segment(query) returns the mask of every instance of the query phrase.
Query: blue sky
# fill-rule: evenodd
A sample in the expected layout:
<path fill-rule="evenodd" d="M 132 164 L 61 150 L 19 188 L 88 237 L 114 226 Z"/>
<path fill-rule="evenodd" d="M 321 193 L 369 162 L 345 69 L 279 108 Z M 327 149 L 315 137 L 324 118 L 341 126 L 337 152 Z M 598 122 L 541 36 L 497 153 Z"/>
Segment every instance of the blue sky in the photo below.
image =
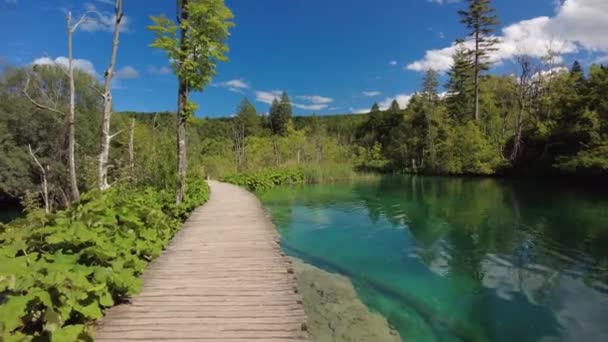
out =
<path fill-rule="evenodd" d="M 230 61 L 219 66 L 217 78 L 201 93 L 192 96 L 199 105 L 198 116 L 227 116 L 233 114 L 240 100 L 246 95 L 261 113 L 268 110 L 268 103 L 278 91 L 286 90 L 292 98 L 296 114 L 308 114 L 315 112 L 321 114 L 357 112 L 369 108 L 374 101 L 385 104 L 396 98 L 404 105 L 419 86 L 422 70 L 431 67 L 442 70 L 448 67 L 452 41 L 465 35 L 456 13 L 465 4 L 456 0 L 225 0 L 235 15 L 235 26 L 229 39 Z M 495 72 L 508 73 L 516 70 L 510 61 L 516 51 L 523 51 L 537 57 L 543 54 L 543 48 L 551 44 L 559 46 L 565 65 L 575 57 L 587 62 L 604 60 L 608 54 L 608 0 L 567 0 L 560 5 L 553 0 L 495 0 L 495 4 L 504 30 L 497 33 L 506 41 L 497 56 Z M 118 59 L 119 79 L 114 90 L 116 110 L 153 111 L 174 110 L 176 101 L 176 80 L 168 71 L 169 64 L 164 54 L 148 47 L 153 37 L 145 28 L 150 23 L 149 16 L 164 13 L 172 17 L 175 11 L 174 1 L 160 0 L 124 0 L 127 29 L 121 36 Z M 68 8 L 79 15 L 92 5 L 109 20 L 112 9 L 109 0 L 70 1 L 0 0 L 0 59 L 15 65 L 30 64 L 45 57 L 47 62 L 67 55 L 65 32 L 65 12 Z M 107 66 L 112 34 L 102 20 L 88 23 L 75 36 L 75 58 L 82 59 L 81 66 L 100 75 Z"/>

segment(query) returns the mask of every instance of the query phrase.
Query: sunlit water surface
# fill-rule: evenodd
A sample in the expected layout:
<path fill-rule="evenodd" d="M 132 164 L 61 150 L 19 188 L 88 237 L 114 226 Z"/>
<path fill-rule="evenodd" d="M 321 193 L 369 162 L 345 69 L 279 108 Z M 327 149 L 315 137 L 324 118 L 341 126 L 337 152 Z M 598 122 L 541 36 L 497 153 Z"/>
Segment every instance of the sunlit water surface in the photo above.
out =
<path fill-rule="evenodd" d="M 324 269 L 344 274 L 354 283 L 360 297 L 371 309 L 384 315 L 407 341 L 608 341 L 608 196 L 539 182 L 427 177 L 392 177 L 387 179 L 351 183 L 276 189 L 261 195 L 262 201 L 280 231 L 286 251 Z"/>

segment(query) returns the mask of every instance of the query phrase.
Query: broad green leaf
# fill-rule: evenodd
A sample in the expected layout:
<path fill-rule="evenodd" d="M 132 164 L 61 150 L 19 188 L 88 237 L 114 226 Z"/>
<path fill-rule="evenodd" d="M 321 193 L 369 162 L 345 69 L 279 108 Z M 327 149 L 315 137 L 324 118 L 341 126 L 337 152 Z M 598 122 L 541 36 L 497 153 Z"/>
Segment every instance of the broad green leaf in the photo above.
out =
<path fill-rule="evenodd" d="M 94 302 L 90 304 L 83 307 L 77 308 L 75 310 L 81 313 L 86 317 L 92 319 L 97 319 L 103 316 L 103 314 L 100 308 L 98 303 L 95 300 Z"/>
<path fill-rule="evenodd" d="M 0 324 L 2 324 L 3 331 L 12 331 L 19 327 L 23 326 L 22 316 L 23 318 L 26 314 L 27 305 L 32 298 L 33 297 L 27 296 L 12 296 L 14 297 L 9 297 L 8 301 L 2 305 L 0 305 Z"/>
<path fill-rule="evenodd" d="M 60 314 L 52 310 L 48 309 L 45 313 L 45 321 L 44 330 L 47 331 L 52 332 L 56 330 L 61 327 L 63 323 Z"/>
<path fill-rule="evenodd" d="M 69 325 L 56 330 L 52 333 L 51 342 L 58 342 L 79 341 L 79 336 L 84 330 L 84 325 Z"/>

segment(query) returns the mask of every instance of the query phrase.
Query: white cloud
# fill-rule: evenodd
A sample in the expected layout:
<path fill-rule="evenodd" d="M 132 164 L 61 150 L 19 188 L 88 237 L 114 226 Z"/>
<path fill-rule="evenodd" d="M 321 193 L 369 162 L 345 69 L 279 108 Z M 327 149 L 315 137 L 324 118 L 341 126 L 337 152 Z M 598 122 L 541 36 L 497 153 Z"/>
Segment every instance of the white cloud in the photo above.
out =
<path fill-rule="evenodd" d="M 604 55 L 597 58 L 592 62 L 595 64 L 604 64 L 608 63 L 608 54 L 606 55 Z"/>
<path fill-rule="evenodd" d="M 565 0 L 557 9 L 556 15 L 552 17 L 543 16 L 521 21 L 503 28 L 500 35 L 501 43 L 497 45 L 498 50 L 490 55 L 492 61 L 497 62 L 510 59 L 517 55 L 525 54 L 534 57 L 541 57 L 547 55 L 550 50 L 562 54 L 576 53 L 582 49 L 591 52 L 608 52 L 608 36 L 604 33 L 608 31 L 608 1 L 602 0 Z M 411 63 L 405 68 L 415 71 L 423 71 L 430 68 L 442 71 L 448 70 L 452 63 L 451 55 L 457 50 L 455 44 L 445 48 L 426 51 L 423 59 Z"/>
<path fill-rule="evenodd" d="M 557 66 L 559 67 L 554 67 L 547 70 L 542 70 L 533 74 L 531 79 L 545 78 L 549 78 L 549 79 L 559 75 L 560 74 L 566 72 L 568 72 L 569 69 L 565 67 Z M 518 79 L 519 81 L 519 77 L 515 77 Z"/>
<path fill-rule="evenodd" d="M 369 108 L 356 108 L 350 107 L 352 108 L 349 108 L 350 113 L 355 114 L 366 114 L 370 112 L 371 107 Z"/>
<path fill-rule="evenodd" d="M 228 89 L 229 91 L 241 93 L 246 89 L 248 89 L 251 87 L 246 82 L 241 79 L 234 79 L 232 80 L 231 80 L 214 84 L 212 85 L 214 86 Z"/>
<path fill-rule="evenodd" d="M 305 100 L 310 102 L 313 104 L 326 104 L 331 103 L 335 100 L 334 99 L 327 97 L 316 95 L 304 95 L 300 96 L 296 96 L 296 98 Z"/>
<path fill-rule="evenodd" d="M 42 57 L 34 60 L 31 64 L 34 65 L 58 65 L 67 68 L 68 66 L 68 57 L 58 57 L 54 59 L 54 60 L 48 57 Z M 82 59 L 73 59 L 74 69 L 79 69 L 93 76 L 97 77 L 98 75 L 96 71 L 92 62 L 88 60 Z"/>
<path fill-rule="evenodd" d="M 460 2 L 460 0 L 428 0 L 428 2 L 439 4 L 439 5 L 456 3 Z"/>
<path fill-rule="evenodd" d="M 390 62 L 389 60 L 389 65 L 393 66 L 397 66 L 398 64 L 399 63 L 395 60 L 391 60 Z"/>
<path fill-rule="evenodd" d="M 166 66 L 158 67 L 154 66 L 150 66 L 147 71 L 151 74 L 160 75 L 166 75 L 171 74 L 172 70 L 171 68 Z"/>
<path fill-rule="evenodd" d="M 139 73 L 136 69 L 131 66 L 126 66 L 116 71 L 115 74 L 116 78 L 121 79 L 134 79 L 139 77 Z"/>
<path fill-rule="evenodd" d="M 393 100 L 397 100 L 398 103 L 401 109 L 405 109 L 413 96 L 413 94 L 398 94 L 394 96 L 385 98 L 385 99 L 377 104 L 382 111 L 389 109 L 391 104 L 392 104 Z M 353 107 L 349 108 L 349 111 L 354 114 L 366 114 L 370 112 L 372 106 L 366 108 L 355 108 Z"/>
<path fill-rule="evenodd" d="M 317 95 L 299 95 L 294 98 L 301 100 L 308 103 L 294 102 L 292 101 L 291 105 L 296 108 L 307 110 L 311 110 L 315 111 L 319 110 L 328 109 L 329 105 L 334 102 L 333 98 Z M 255 91 L 256 101 L 268 104 L 272 103 L 274 99 L 280 100 L 283 91 L 279 90 L 273 90 L 269 91 Z"/>
<path fill-rule="evenodd" d="M 322 110 L 327 108 L 329 106 L 325 104 L 308 104 L 292 103 L 292 106 L 305 110 Z"/>
<path fill-rule="evenodd" d="M 94 5 L 89 3 L 85 5 L 87 10 L 93 12 L 87 15 L 87 19 L 80 25 L 78 29 L 83 31 L 90 32 L 96 32 L 100 31 L 109 32 L 113 32 L 115 23 L 116 17 L 115 13 L 98 10 Z M 129 26 L 131 21 L 129 16 L 123 15 L 121 26 L 121 32 L 129 32 Z"/>
<path fill-rule="evenodd" d="M 378 103 L 379 106 L 381 110 L 386 110 L 391 107 L 390 106 L 393 101 L 393 100 L 397 100 L 398 103 L 401 109 L 402 109 L 406 108 L 410 101 L 413 95 L 414 94 L 398 94 L 394 96 L 386 98 L 386 99 Z"/>
<path fill-rule="evenodd" d="M 381 92 L 379 91 L 363 91 L 362 94 L 367 97 L 373 97 L 381 95 Z"/>
<path fill-rule="evenodd" d="M 115 5 L 115 1 L 113 0 L 95 0 L 98 2 L 104 4 L 111 5 Z"/>
<path fill-rule="evenodd" d="M 270 91 L 256 91 L 255 93 L 256 97 L 256 101 L 268 104 L 272 103 L 274 99 L 276 99 L 280 100 L 280 99 L 282 92 L 281 90 L 272 90 Z"/>
<path fill-rule="evenodd" d="M 291 103 L 294 107 L 306 110 L 321 110 L 329 108 L 329 104 L 335 100 L 333 98 L 317 95 L 302 95 L 294 97 L 295 98 L 309 102 L 304 104 L 300 103 Z"/>

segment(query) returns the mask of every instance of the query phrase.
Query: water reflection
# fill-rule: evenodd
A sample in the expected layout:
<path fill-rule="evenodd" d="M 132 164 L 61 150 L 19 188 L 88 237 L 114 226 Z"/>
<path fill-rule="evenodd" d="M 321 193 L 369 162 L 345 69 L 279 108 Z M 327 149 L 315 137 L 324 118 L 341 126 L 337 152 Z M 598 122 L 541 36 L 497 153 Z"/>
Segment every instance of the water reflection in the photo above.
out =
<path fill-rule="evenodd" d="M 585 338 L 589 341 L 608 341 L 608 326 L 602 321 L 608 314 L 608 201 L 601 195 L 534 183 L 481 179 L 406 177 L 393 177 L 376 181 L 274 190 L 261 197 L 281 232 L 288 251 L 322 267 L 343 273 L 351 278 L 363 300 L 371 307 L 382 313 L 409 339 L 427 341 L 546 341 Z"/>

